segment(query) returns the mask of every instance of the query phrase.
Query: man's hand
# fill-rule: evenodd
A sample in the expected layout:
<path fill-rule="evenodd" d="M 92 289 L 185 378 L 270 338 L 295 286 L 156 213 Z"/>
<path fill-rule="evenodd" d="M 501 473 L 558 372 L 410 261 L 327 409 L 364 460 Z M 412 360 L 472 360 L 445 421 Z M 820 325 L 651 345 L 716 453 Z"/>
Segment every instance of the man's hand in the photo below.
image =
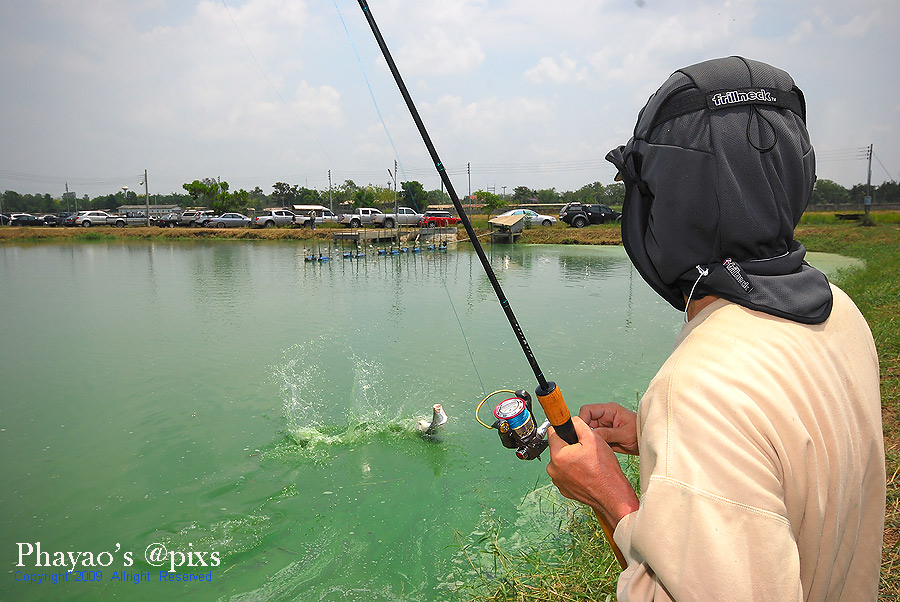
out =
<path fill-rule="evenodd" d="M 632 455 L 638 455 L 639 451 L 636 424 L 636 413 L 616 403 L 604 403 L 581 406 L 579 417 L 590 427 L 605 440 L 614 452 Z"/>
<path fill-rule="evenodd" d="M 580 417 L 572 417 L 579 443 L 569 445 L 551 429 L 549 433 L 549 447 L 551 458 L 546 471 L 563 496 L 586 504 L 605 517 L 613 529 L 622 517 L 636 510 L 639 504 L 636 494 L 621 469 L 613 451 L 601 435 L 594 432 Z"/>

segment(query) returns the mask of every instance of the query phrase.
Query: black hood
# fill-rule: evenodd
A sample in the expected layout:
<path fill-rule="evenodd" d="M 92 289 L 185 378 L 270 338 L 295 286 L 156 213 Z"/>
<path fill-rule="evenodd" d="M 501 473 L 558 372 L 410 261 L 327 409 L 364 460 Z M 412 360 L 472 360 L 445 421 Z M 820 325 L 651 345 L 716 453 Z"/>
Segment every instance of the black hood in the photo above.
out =
<path fill-rule="evenodd" d="M 623 245 L 641 275 L 663 297 L 678 310 L 685 310 L 684 295 L 694 291 L 694 295 L 712 294 L 750 308 L 804 323 L 822 323 L 831 312 L 832 296 L 826 276 L 804 262 L 805 247 L 793 239 L 794 229 L 807 205 L 815 182 L 815 159 L 805 123 L 805 100 L 789 74 L 770 65 L 738 57 L 710 60 L 674 72 L 641 110 L 632 139 L 606 156 L 618 169 L 626 188 L 622 219 Z"/>

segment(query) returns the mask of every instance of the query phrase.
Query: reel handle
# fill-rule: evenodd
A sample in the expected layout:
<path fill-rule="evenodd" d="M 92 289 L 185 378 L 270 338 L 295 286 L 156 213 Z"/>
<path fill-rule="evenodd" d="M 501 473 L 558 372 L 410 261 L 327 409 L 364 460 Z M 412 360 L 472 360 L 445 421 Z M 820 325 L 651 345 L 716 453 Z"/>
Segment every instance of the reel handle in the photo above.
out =
<path fill-rule="evenodd" d="M 572 420 L 571 415 L 560 390 L 553 381 L 548 381 L 546 388 L 539 386 L 535 392 L 546 416 L 557 434 L 570 445 L 579 442 Z M 613 530 L 610 524 L 596 509 L 594 513 L 619 564 L 623 569 L 627 567 L 627 562 L 613 538 Z"/>

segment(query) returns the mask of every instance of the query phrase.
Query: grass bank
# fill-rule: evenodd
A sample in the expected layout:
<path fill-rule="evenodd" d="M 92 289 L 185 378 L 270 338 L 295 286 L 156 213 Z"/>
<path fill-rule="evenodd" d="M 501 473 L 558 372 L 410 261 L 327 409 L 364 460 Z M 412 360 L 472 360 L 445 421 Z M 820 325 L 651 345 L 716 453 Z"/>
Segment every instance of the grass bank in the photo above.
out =
<path fill-rule="evenodd" d="M 865 268 L 839 273 L 834 279 L 855 301 L 871 326 L 880 357 L 882 402 L 887 468 L 887 504 L 880 600 L 884 602 L 900 600 L 900 238 L 899 213 L 873 213 L 875 227 L 866 227 L 816 214 L 805 215 L 795 235 L 809 250 L 835 253 L 864 259 Z M 528 551 L 509 551 L 497 537 L 498 529 L 489 529 L 480 541 L 460 542 L 461 549 L 479 571 L 464 593 L 470 601 L 574 601 L 614 599 L 617 567 L 604 542 L 604 537 L 592 515 L 574 504 L 561 511 L 561 525 L 572 536 L 564 542 Z M 71 239 L 82 240 L 108 240 L 121 238 L 190 240 L 195 239 L 308 240 L 312 238 L 330 240 L 335 229 L 334 225 L 327 224 L 313 232 L 306 229 L 198 229 L 124 228 L 100 227 L 88 229 L 70 228 L 20 228 L 0 227 L 0 243 L 35 242 Z M 552 227 L 527 229 L 521 238 L 522 242 L 536 244 L 621 244 L 621 236 L 617 224 L 575 229 L 558 224 Z M 479 234 L 487 232 L 487 216 L 475 216 L 473 222 Z M 486 563 L 492 567 L 489 572 L 482 570 Z"/>

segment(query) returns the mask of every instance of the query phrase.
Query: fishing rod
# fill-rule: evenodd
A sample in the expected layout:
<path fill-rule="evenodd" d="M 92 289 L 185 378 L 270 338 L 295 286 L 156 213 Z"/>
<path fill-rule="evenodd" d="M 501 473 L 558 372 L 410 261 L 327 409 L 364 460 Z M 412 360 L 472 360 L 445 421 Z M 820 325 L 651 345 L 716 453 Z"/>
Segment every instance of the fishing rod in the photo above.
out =
<path fill-rule="evenodd" d="M 440 177 L 448 193 L 513 331 L 538 382 L 535 392 L 549 424 L 553 426 L 556 433 L 569 444 L 577 443 L 578 439 L 570 413 L 559 388 L 553 381 L 548 381 L 540 368 L 486 255 L 476 233 L 450 180 L 373 16 L 366 0 L 357 0 L 360 6 Z M 514 392 L 517 396 L 506 400 L 497 406 L 494 413 L 497 420 L 493 428 L 497 428 L 505 447 L 517 447 L 517 456 L 523 459 L 534 459 L 547 445 L 543 437 L 547 427 L 546 423 L 535 429 L 530 409 L 531 399 L 524 390 Z M 614 541 L 611 526 L 600 513 L 594 512 L 620 565 L 625 568 L 627 563 Z"/>

